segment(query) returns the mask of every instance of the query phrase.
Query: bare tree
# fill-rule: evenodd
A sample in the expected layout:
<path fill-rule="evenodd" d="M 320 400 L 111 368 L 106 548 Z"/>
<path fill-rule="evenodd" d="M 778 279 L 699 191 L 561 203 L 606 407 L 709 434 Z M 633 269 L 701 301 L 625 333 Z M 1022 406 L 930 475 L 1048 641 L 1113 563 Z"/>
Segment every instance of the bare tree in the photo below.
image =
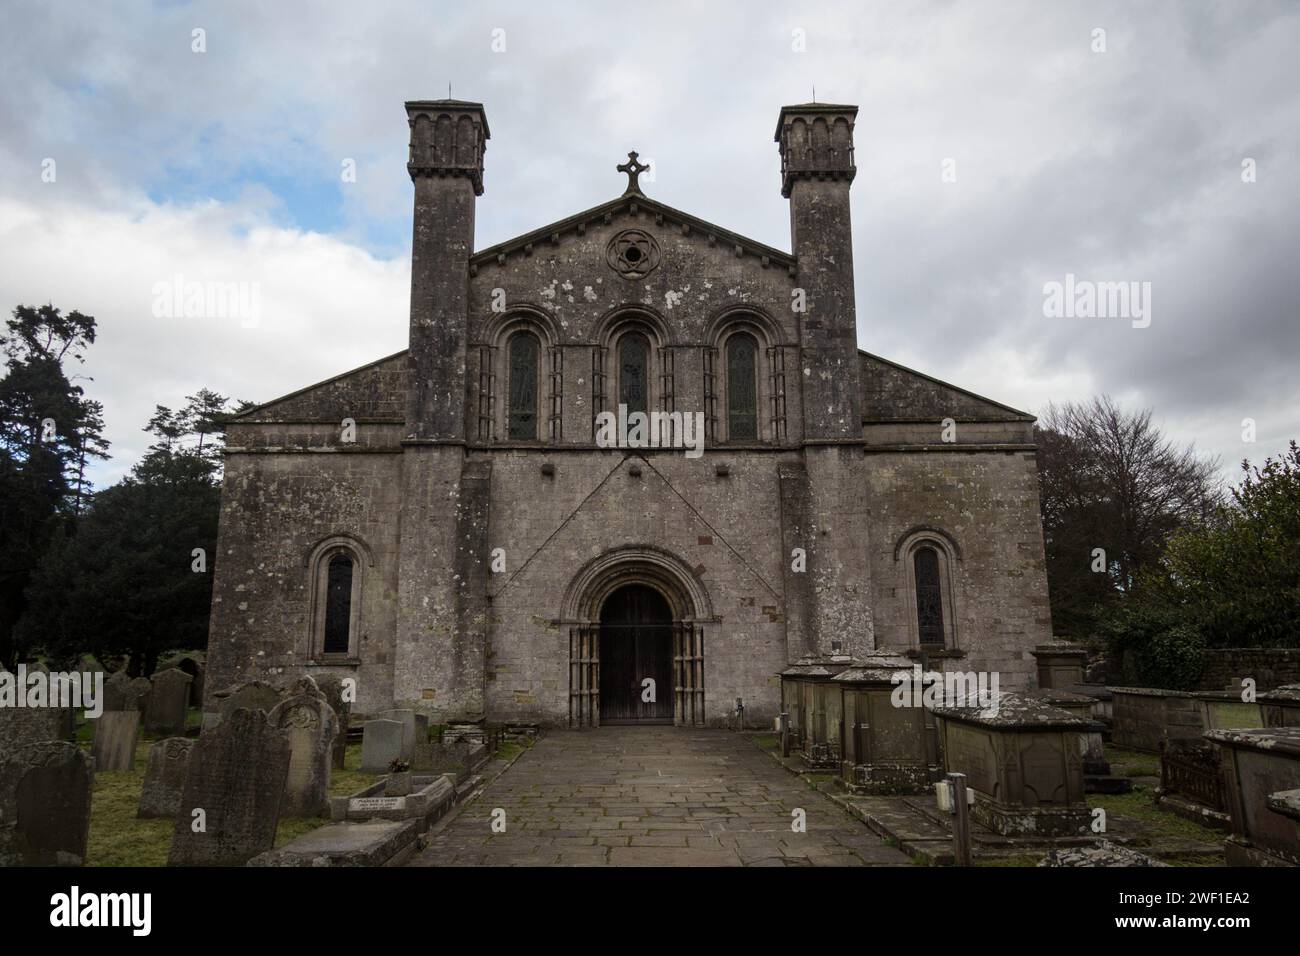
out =
<path fill-rule="evenodd" d="M 1171 533 L 1209 520 L 1222 497 L 1218 459 L 1200 457 L 1193 446 L 1178 447 L 1153 424 L 1151 410 L 1125 411 L 1104 394 L 1086 403 L 1050 404 L 1038 428 L 1041 500 L 1054 619 L 1058 631 L 1082 636 L 1089 632 L 1098 610 L 1132 590 L 1137 572 L 1159 559 Z"/>

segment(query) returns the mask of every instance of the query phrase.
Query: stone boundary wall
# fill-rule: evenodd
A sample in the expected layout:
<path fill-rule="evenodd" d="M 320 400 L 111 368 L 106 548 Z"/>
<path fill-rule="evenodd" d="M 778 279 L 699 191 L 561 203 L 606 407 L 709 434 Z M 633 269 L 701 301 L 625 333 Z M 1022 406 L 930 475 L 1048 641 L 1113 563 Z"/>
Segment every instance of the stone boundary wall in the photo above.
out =
<path fill-rule="evenodd" d="M 1223 690 L 1231 683 L 1235 685 L 1243 678 L 1254 678 L 1257 692 L 1267 691 L 1286 684 L 1300 682 L 1300 648 L 1209 648 L 1204 653 L 1205 664 L 1198 686 L 1201 690 Z"/>

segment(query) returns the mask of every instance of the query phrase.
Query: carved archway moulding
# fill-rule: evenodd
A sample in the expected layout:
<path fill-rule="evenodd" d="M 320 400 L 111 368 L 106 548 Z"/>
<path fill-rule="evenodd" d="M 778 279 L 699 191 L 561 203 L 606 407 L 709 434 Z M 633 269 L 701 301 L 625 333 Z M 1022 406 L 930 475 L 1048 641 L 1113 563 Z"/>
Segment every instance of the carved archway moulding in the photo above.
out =
<path fill-rule="evenodd" d="M 651 545 L 629 545 L 607 551 L 586 563 L 574 577 L 565 593 L 561 607 L 560 623 L 590 623 L 598 621 L 603 603 L 615 590 L 629 584 L 645 584 L 660 593 L 669 604 L 675 621 L 710 622 L 715 618 L 706 588 L 691 567 L 671 552 Z"/>
<path fill-rule="evenodd" d="M 715 622 L 709 597 L 697 574 L 684 561 L 666 550 L 646 545 L 631 545 L 607 551 L 588 562 L 572 580 L 563 598 L 561 624 L 567 625 L 569 664 L 569 725 L 575 727 L 599 727 L 601 717 L 600 686 L 601 628 L 598 622 L 603 604 L 614 591 L 629 584 L 647 585 L 663 596 L 672 611 L 674 723 L 680 726 L 702 726 L 705 721 L 704 692 L 705 641 L 706 629 Z"/>

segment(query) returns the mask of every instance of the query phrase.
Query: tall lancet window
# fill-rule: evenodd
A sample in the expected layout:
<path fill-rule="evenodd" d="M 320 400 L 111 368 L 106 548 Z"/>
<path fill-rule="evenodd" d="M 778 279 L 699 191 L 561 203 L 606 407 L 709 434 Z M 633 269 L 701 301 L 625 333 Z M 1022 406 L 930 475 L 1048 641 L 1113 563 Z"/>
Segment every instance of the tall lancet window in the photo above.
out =
<path fill-rule="evenodd" d="M 512 337 L 509 344 L 508 437 L 513 440 L 534 440 L 537 436 L 539 363 L 540 345 L 536 336 L 529 332 L 519 332 Z"/>
<path fill-rule="evenodd" d="M 325 602 L 325 613 L 322 649 L 327 654 L 347 654 L 350 648 L 351 610 L 353 583 L 353 558 L 345 553 L 338 553 L 329 558 Z"/>
<path fill-rule="evenodd" d="M 914 552 L 914 570 L 919 643 L 944 646 L 945 636 L 939 556 L 935 548 L 923 545 Z"/>
<path fill-rule="evenodd" d="M 619 371 L 618 392 L 619 404 L 626 405 L 628 413 L 648 411 L 648 373 L 649 343 L 644 336 L 635 333 L 624 335 L 619 341 L 618 351 Z"/>
<path fill-rule="evenodd" d="M 732 335 L 727 342 L 727 399 L 728 405 L 727 438 L 733 441 L 754 440 L 758 438 L 757 410 L 757 344 L 753 337 L 745 332 Z"/>

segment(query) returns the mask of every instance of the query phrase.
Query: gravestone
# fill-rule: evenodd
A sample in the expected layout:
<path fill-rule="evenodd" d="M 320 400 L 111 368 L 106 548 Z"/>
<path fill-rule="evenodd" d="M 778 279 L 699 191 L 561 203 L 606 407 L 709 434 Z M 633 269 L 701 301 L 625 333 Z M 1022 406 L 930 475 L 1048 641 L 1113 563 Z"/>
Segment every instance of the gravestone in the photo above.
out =
<path fill-rule="evenodd" d="M 215 713 L 204 714 L 204 730 L 218 725 L 230 714 L 239 709 L 253 709 L 268 713 L 279 703 L 283 696 L 279 689 L 267 683 L 255 680 L 238 685 L 226 691 L 217 693 L 217 709 Z"/>
<path fill-rule="evenodd" d="M 93 774 L 90 759 L 80 747 L 63 741 L 47 741 L 0 753 L 0 866 L 27 866 L 82 865 L 85 858 L 90 819 Z"/>
<path fill-rule="evenodd" d="M 362 771 L 368 773 L 389 773 L 392 761 L 402 756 L 403 726 L 400 721 L 382 719 L 368 720 L 364 725 L 362 749 Z"/>
<path fill-rule="evenodd" d="M 318 687 L 338 719 L 339 727 L 332 754 L 332 768 L 339 770 L 344 769 L 348 733 L 350 718 L 351 703 L 344 700 L 344 678 L 335 674 L 323 674 L 316 681 Z"/>
<path fill-rule="evenodd" d="M 255 855 L 273 848 L 290 762 L 290 744 L 286 733 L 270 726 L 262 711 L 240 709 L 227 716 L 220 725 L 200 735 L 192 750 L 168 861 L 169 865 L 242 865 Z"/>
<path fill-rule="evenodd" d="M 281 813 L 285 816 L 302 817 L 320 816 L 328 811 L 332 751 L 335 739 L 338 735 L 338 721 L 333 711 L 321 696 L 303 693 L 287 697 L 270 712 L 268 720 L 269 725 L 287 732 L 291 750 L 289 770 Z"/>
<path fill-rule="evenodd" d="M 201 705 L 203 700 L 205 669 L 203 663 L 191 655 L 184 655 L 170 665 L 190 675 L 192 679 L 191 690 L 191 699 L 194 704 Z"/>
<path fill-rule="evenodd" d="M 21 707 L 5 706 L 0 708 L 0 758 L 24 745 L 62 739 L 65 728 L 64 714 L 61 708 L 39 707 Z"/>
<path fill-rule="evenodd" d="M 380 712 L 376 715 L 377 719 L 401 722 L 403 730 L 402 735 L 401 758 L 408 761 L 414 760 L 421 745 L 429 742 L 427 715 L 407 709 L 398 709 Z"/>
<path fill-rule="evenodd" d="M 46 688 L 46 706 L 57 715 L 57 731 L 53 739 L 71 741 L 75 738 L 76 716 L 76 708 L 59 706 L 59 701 L 62 695 L 62 686 L 51 679 L 50 669 L 45 663 L 37 661 L 25 665 L 27 674 L 40 673 L 44 675 L 47 681 Z"/>
<path fill-rule="evenodd" d="M 119 671 L 110 675 L 105 681 L 103 711 L 121 711 L 131 709 L 137 709 L 135 698 L 131 696 L 132 679 L 123 671 Z"/>
<path fill-rule="evenodd" d="M 195 740 L 186 738 L 172 737 L 157 742 L 150 748 L 145 776 L 136 817 L 145 818 L 175 817 L 181 804 L 186 776 Z"/>
<path fill-rule="evenodd" d="M 325 699 L 315 679 L 310 676 L 304 676 L 296 679 L 283 690 L 281 694 L 282 698 L 304 695 L 310 696 L 320 699 Z"/>
<path fill-rule="evenodd" d="M 137 710 L 106 710 L 92 721 L 94 735 L 92 749 L 96 770 L 109 772 L 133 771 L 141 721 L 141 713 Z"/>
<path fill-rule="evenodd" d="M 156 673 L 152 681 L 152 688 L 148 696 L 144 720 L 145 729 L 153 733 L 169 736 L 182 735 L 185 731 L 190 689 L 192 678 L 182 671 L 173 668 Z"/>

